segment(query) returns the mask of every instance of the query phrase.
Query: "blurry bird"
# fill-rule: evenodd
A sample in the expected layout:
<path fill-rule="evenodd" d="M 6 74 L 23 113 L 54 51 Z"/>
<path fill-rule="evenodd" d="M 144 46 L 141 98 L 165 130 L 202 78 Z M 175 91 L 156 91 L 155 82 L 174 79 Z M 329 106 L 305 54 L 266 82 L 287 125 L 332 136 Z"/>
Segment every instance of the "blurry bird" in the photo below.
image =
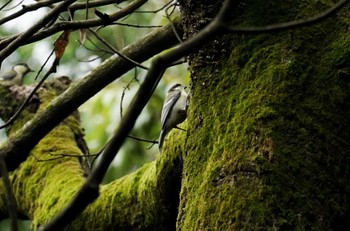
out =
<path fill-rule="evenodd" d="M 30 69 L 30 67 L 25 63 L 20 63 L 13 66 L 13 68 L 11 70 L 0 74 L 0 80 L 9 82 L 13 84 L 20 85 L 22 85 L 24 76 L 28 73 L 34 71 Z"/>
<path fill-rule="evenodd" d="M 181 84 L 174 84 L 168 91 L 164 102 L 162 111 L 161 116 L 161 126 L 162 126 L 159 139 L 159 150 L 161 151 L 165 137 L 173 128 L 177 128 L 182 130 L 184 130 L 176 126 L 181 123 L 185 120 L 187 116 L 188 100 L 188 95 L 185 91 L 186 86 L 182 86 Z"/>

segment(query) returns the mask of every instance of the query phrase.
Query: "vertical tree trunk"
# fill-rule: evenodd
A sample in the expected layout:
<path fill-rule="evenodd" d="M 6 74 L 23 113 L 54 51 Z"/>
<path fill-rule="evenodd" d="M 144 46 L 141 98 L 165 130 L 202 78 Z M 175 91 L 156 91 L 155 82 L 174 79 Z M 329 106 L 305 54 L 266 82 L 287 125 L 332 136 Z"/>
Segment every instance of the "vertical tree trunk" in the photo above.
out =
<path fill-rule="evenodd" d="M 190 57 L 192 86 L 191 103 L 188 118 L 187 136 L 183 146 L 183 154 L 184 168 L 177 226 L 178 230 L 341 230 L 350 227 L 350 121 L 349 92 L 350 37 L 348 30 L 350 20 L 347 15 L 347 11 L 343 9 L 341 13 L 311 27 L 295 29 L 277 33 L 269 33 L 257 35 L 236 35 L 220 37 Z M 245 26 L 258 26 L 310 17 L 332 6 L 329 1 L 262 1 L 252 0 L 246 2 L 232 12 L 235 24 Z M 221 4 L 215 1 L 193 1 L 181 0 L 185 25 L 188 35 L 196 32 L 214 16 Z M 168 141 L 164 151 L 174 149 Z"/>

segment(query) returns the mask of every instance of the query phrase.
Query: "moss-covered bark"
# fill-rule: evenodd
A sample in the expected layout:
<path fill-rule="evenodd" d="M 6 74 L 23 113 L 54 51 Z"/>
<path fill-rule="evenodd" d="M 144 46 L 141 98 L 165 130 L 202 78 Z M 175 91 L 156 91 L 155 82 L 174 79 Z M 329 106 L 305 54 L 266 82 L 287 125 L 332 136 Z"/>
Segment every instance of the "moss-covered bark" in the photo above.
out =
<path fill-rule="evenodd" d="M 292 30 L 279 33 L 256 35 L 241 35 L 219 38 L 192 56 L 192 93 L 188 119 L 187 137 L 185 146 L 184 167 L 178 220 L 177 225 L 179 230 L 341 230 L 350 227 L 350 142 L 349 71 L 350 37 L 348 31 L 350 21 L 347 17 L 347 11 L 343 9 L 342 13 L 312 27 Z M 261 25 L 292 20 L 313 15 L 333 5 L 332 1 L 263 1 L 251 0 L 246 2 L 233 12 L 235 23 L 247 26 Z M 190 31 L 202 28 L 198 18 L 213 17 L 214 1 L 181 1 L 186 24 Z"/>

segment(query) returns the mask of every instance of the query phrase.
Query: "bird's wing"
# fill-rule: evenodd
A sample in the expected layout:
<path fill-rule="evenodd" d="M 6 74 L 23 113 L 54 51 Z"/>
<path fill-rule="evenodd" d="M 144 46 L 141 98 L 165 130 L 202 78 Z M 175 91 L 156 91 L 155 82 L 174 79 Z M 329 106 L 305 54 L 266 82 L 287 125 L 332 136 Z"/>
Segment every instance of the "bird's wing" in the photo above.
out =
<path fill-rule="evenodd" d="M 8 71 L 8 72 L 3 73 L 0 75 L 0 79 L 6 80 L 10 80 L 16 76 L 16 72 L 12 71 Z"/>
<path fill-rule="evenodd" d="M 164 128 L 166 119 L 167 119 L 169 115 L 171 110 L 178 99 L 180 97 L 181 93 L 180 91 L 175 91 L 171 93 L 166 97 L 165 105 L 164 103 L 161 116 L 161 121 L 162 129 Z"/>

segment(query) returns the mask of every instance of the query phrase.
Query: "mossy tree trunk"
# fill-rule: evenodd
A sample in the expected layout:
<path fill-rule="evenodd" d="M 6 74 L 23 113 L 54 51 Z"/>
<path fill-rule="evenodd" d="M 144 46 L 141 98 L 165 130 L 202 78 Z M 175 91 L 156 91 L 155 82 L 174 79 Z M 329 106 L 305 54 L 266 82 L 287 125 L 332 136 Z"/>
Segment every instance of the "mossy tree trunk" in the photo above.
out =
<path fill-rule="evenodd" d="M 349 92 L 350 42 L 348 8 L 338 15 L 311 27 L 294 29 L 278 33 L 255 35 L 236 35 L 219 38 L 191 57 L 191 69 L 192 91 L 186 139 L 183 149 L 183 170 L 178 220 L 177 225 L 179 230 L 341 230 L 350 227 L 350 112 Z M 260 26 L 293 20 L 312 16 L 332 6 L 334 1 L 264 1 L 248 0 L 232 13 L 235 17 L 234 23 L 246 26 Z M 187 33 L 192 33 L 202 27 L 203 19 L 212 18 L 218 8 L 216 1 L 183 1 L 182 2 Z M 170 153 L 176 150 L 164 148 Z"/>
<path fill-rule="evenodd" d="M 75 230 L 197 230 L 345 230 L 350 224 L 350 104 L 350 36 L 348 32 L 350 21 L 346 8 L 339 14 L 313 26 L 270 34 L 250 35 L 245 34 L 220 37 L 189 57 L 192 83 L 191 103 L 189 108 L 186 133 L 179 131 L 171 132 L 165 143 L 162 155 L 136 172 L 103 187 L 100 196 L 67 230 Z M 65 153 L 80 153 L 73 141 L 75 133 L 80 133 L 75 118 L 71 117 L 50 134 L 62 138 L 55 150 L 48 149 L 44 142 L 50 142 L 50 135 L 41 142 L 28 159 L 12 176 L 16 196 L 22 213 L 33 219 L 36 227 L 46 221 L 65 205 L 84 180 L 76 158 L 67 158 L 53 162 L 37 162 L 33 155 L 37 157 Z M 233 11 L 234 23 L 246 26 L 257 26 L 309 17 L 332 6 L 332 1 L 272 1 L 247 0 Z M 182 0 L 181 5 L 187 37 L 195 33 L 216 15 L 221 3 L 216 1 Z M 0 216 L 7 212 L 2 187 L 0 193 Z"/>

